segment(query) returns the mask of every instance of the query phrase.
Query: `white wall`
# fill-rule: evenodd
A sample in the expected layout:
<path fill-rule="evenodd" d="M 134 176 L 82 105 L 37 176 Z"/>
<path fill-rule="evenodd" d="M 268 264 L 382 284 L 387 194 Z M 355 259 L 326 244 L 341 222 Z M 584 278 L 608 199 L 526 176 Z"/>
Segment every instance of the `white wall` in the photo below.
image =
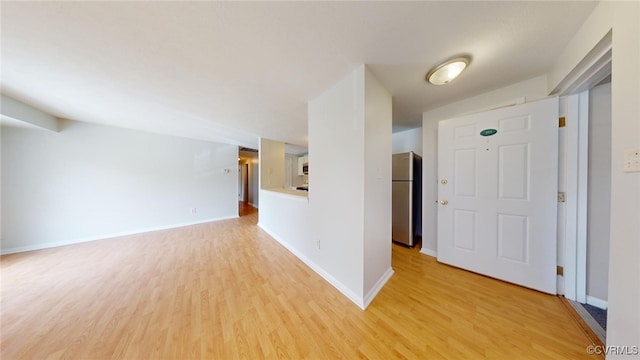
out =
<path fill-rule="evenodd" d="M 261 205 L 259 215 L 259 225 L 297 256 L 317 271 L 314 260 L 316 249 L 312 240 L 311 223 L 311 216 L 309 202 L 306 197 L 291 195 L 265 190 L 260 190 Z"/>
<path fill-rule="evenodd" d="M 611 93 L 612 100 L 611 177 L 610 247 L 607 334 L 607 346 L 639 346 L 640 340 L 640 243 L 640 173 L 624 173 L 622 168 L 624 150 L 640 147 L 640 71 L 640 2 L 600 2 L 572 40 L 550 73 L 549 89 L 554 89 L 611 30 L 612 34 L 612 70 Z M 628 358 L 624 355 L 609 355 L 607 359 Z"/>
<path fill-rule="evenodd" d="M 309 162 L 313 164 L 313 174 L 310 178 L 310 187 L 309 198 L 311 205 L 312 224 L 311 231 L 316 241 L 320 241 L 320 250 L 317 254 L 317 264 L 340 281 L 353 293 L 356 298 L 362 299 L 363 288 L 364 252 L 363 248 L 364 228 L 364 190 L 365 150 L 364 128 L 365 74 L 364 67 L 360 67 L 346 78 L 333 86 L 308 104 Z"/>
<path fill-rule="evenodd" d="M 370 303 L 383 284 L 381 281 L 386 281 L 390 275 L 391 263 L 391 207 L 391 155 L 392 139 L 390 135 L 392 131 L 392 96 L 365 66 L 364 141 L 364 219 L 364 288 L 365 304 Z"/>
<path fill-rule="evenodd" d="M 423 113 L 423 189 L 423 219 L 422 252 L 433 256 L 437 255 L 437 156 L 438 122 L 457 116 L 512 104 L 525 100 L 528 102 L 538 100 L 547 96 L 547 82 L 545 76 L 541 76 L 453 103 Z"/>
<path fill-rule="evenodd" d="M 34 249 L 162 228 L 171 227 L 237 216 L 237 147 L 78 122 L 62 121 L 59 133 L 35 129 L 2 127 L 2 252 L 6 253 Z"/>
<path fill-rule="evenodd" d="M 640 173 L 625 173 L 621 170 L 624 151 L 640 147 L 640 2 L 634 2 L 610 4 L 615 6 L 613 28 L 612 99 L 612 153 L 610 259 L 609 275 L 607 345 L 640 345 L 640 260 L 640 185 Z M 628 358 L 628 356 L 620 356 L 617 358 Z"/>
<path fill-rule="evenodd" d="M 422 156 L 423 152 L 423 133 L 422 128 L 416 128 L 414 129 L 406 130 L 401 132 L 393 133 L 392 136 L 392 154 L 414 151 L 413 152 L 421 156 Z"/>
<path fill-rule="evenodd" d="M 260 189 L 274 189 L 276 188 L 283 189 L 285 184 L 285 144 L 282 142 L 262 138 L 260 139 L 259 160 L 260 166 L 259 170 L 260 176 L 259 182 L 260 184 Z"/>
<path fill-rule="evenodd" d="M 611 84 L 607 83 L 591 89 L 589 102 L 590 106 L 589 113 L 589 152 L 588 197 L 587 244 L 587 296 L 606 301 L 608 288 L 609 246 L 610 222 L 609 216 L 610 212 L 611 178 Z"/>

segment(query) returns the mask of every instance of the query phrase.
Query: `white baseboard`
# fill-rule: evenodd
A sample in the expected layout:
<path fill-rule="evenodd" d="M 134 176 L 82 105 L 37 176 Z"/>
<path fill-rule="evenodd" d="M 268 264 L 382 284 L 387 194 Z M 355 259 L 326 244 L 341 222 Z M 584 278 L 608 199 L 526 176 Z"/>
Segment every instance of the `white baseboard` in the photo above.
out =
<path fill-rule="evenodd" d="M 429 249 L 423 247 L 420 251 L 421 253 L 430 256 L 438 258 L 437 257 L 437 251 Z"/>
<path fill-rule="evenodd" d="M 170 225 L 135 230 L 108 234 L 99 235 L 68 240 L 55 242 L 50 242 L 11 248 L 7 249 L 3 249 L 0 251 L 0 255 L 10 254 L 31 251 L 76 244 L 87 242 L 107 239 L 150 232 L 170 229 L 194 225 L 211 222 L 237 218 L 239 216 L 233 216 L 208 219 L 191 222 L 174 224 Z"/>
<path fill-rule="evenodd" d="M 258 209 L 258 206 L 254 204 L 249 202 L 248 204 L 254 208 Z"/>
<path fill-rule="evenodd" d="M 565 280 L 563 276 L 559 275 L 557 275 L 556 278 L 556 285 L 557 293 L 558 295 L 562 295 L 566 297 L 565 290 Z M 574 299 L 568 299 L 571 300 L 576 300 Z"/>
<path fill-rule="evenodd" d="M 315 272 L 323 278 L 355 304 L 362 309 L 366 309 L 366 305 L 363 297 L 359 296 L 311 260 L 301 253 L 278 235 L 267 228 L 260 223 L 257 223 L 259 227 L 266 232 L 288 250 Z"/>
<path fill-rule="evenodd" d="M 586 303 L 595 307 L 605 310 L 607 310 L 608 306 L 608 301 L 604 300 L 587 295 L 586 298 Z"/>
<path fill-rule="evenodd" d="M 372 288 L 366 295 L 364 298 L 364 309 L 366 309 L 374 299 L 377 295 L 394 273 L 393 269 L 390 266 L 384 274 L 383 274 Z"/>

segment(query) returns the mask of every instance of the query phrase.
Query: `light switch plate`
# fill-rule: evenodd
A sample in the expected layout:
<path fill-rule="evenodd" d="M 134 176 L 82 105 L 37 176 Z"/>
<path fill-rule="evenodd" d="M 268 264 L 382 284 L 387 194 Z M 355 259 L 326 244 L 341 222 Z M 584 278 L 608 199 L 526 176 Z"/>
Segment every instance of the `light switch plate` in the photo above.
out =
<path fill-rule="evenodd" d="M 635 149 L 629 149 L 625 151 L 624 155 L 624 159 L 623 172 L 640 172 L 640 147 Z"/>

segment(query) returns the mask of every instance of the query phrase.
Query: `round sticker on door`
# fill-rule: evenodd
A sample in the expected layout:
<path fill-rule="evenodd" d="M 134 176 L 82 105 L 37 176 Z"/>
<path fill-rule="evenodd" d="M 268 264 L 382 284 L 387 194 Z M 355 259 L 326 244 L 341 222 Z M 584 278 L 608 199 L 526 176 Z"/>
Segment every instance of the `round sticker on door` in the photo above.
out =
<path fill-rule="evenodd" d="M 496 134 L 497 132 L 497 130 L 495 129 L 484 129 L 486 130 L 482 130 L 480 133 L 481 136 L 491 136 Z"/>

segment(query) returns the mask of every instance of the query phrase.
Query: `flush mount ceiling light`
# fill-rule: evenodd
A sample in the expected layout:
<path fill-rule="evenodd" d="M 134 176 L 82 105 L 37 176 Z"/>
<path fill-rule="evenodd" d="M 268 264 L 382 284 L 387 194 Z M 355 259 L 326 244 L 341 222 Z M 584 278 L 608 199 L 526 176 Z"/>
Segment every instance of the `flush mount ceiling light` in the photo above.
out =
<path fill-rule="evenodd" d="M 466 68 L 470 61 L 470 56 L 461 56 L 446 61 L 438 65 L 430 70 L 427 74 L 425 78 L 428 82 L 434 85 L 441 85 L 446 84 L 450 82 L 462 73 L 462 71 Z"/>

